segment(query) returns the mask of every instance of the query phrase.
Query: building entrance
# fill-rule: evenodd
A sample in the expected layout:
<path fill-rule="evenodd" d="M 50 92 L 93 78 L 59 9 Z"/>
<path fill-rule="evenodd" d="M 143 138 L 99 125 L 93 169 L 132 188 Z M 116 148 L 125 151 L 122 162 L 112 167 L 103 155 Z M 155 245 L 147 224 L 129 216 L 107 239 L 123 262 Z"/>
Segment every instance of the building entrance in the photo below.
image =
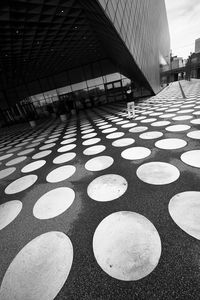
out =
<path fill-rule="evenodd" d="M 110 102 L 122 101 L 124 98 L 124 94 L 123 90 L 122 81 L 120 80 L 116 80 L 118 81 L 115 81 L 104 84 L 107 97 L 107 101 Z"/>

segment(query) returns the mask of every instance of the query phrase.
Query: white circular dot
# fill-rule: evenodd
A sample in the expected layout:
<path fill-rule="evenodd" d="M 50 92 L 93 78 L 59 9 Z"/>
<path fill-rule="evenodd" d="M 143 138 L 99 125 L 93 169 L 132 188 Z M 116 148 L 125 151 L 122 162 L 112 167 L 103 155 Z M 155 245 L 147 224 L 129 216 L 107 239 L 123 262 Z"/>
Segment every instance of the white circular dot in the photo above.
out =
<path fill-rule="evenodd" d="M 194 118 L 191 116 L 184 115 L 186 116 L 179 116 L 172 118 L 175 122 L 176 121 L 188 120 Z"/>
<path fill-rule="evenodd" d="M 76 136 L 76 133 L 72 134 L 69 134 L 62 137 L 65 139 L 71 138 Z"/>
<path fill-rule="evenodd" d="M 192 120 L 189 122 L 196 125 L 199 125 L 200 123 L 200 118 Z"/>
<path fill-rule="evenodd" d="M 56 138 L 60 136 L 60 134 L 53 134 L 49 137 L 54 138 Z"/>
<path fill-rule="evenodd" d="M 111 123 L 110 125 L 105 125 L 98 128 L 100 129 L 104 129 L 112 127 Z"/>
<path fill-rule="evenodd" d="M 20 156 L 22 157 L 18 157 L 6 163 L 6 166 L 12 166 L 22 162 L 25 160 L 26 160 L 27 157 L 25 156 Z"/>
<path fill-rule="evenodd" d="M 99 138 L 92 138 L 90 139 L 89 139 L 83 142 L 82 145 L 87 146 L 88 145 L 92 145 L 97 143 L 101 141 L 101 139 Z"/>
<path fill-rule="evenodd" d="M 191 150 L 186 152 L 181 155 L 181 160 L 185 163 L 193 167 L 195 167 L 200 168 L 200 150 Z"/>
<path fill-rule="evenodd" d="M 11 148 L 11 147 L 12 146 L 7 146 L 2 148 L 1 147 L 0 151 L 4 151 Z M 11 149 L 11 150 L 12 150 L 13 149 Z"/>
<path fill-rule="evenodd" d="M 86 155 L 93 155 L 98 154 L 104 151 L 106 148 L 104 145 L 96 145 L 98 146 L 93 146 L 88 148 L 83 151 L 83 154 Z"/>
<path fill-rule="evenodd" d="M 167 109 L 164 107 L 156 109 L 156 111 L 163 111 Z"/>
<path fill-rule="evenodd" d="M 174 108 L 170 109 L 168 109 L 164 112 L 175 112 L 179 110 L 179 108 Z"/>
<path fill-rule="evenodd" d="M 74 157 L 75 159 L 76 153 L 72 152 L 67 152 L 69 153 L 65 153 L 56 157 L 53 161 L 54 164 L 59 164 L 67 162 L 73 159 Z"/>
<path fill-rule="evenodd" d="M 174 166 L 168 163 L 160 162 L 150 162 L 142 165 L 137 169 L 136 173 L 139 178 L 140 179 L 146 183 L 156 185 L 160 185 L 167 184 L 171 183 L 175 181 L 179 178 L 180 174 L 179 170 Z"/>
<path fill-rule="evenodd" d="M 134 139 L 130 138 L 122 138 L 117 140 L 116 140 L 113 142 L 112 143 L 113 146 L 118 147 L 124 147 L 132 144 L 136 141 Z"/>
<path fill-rule="evenodd" d="M 149 114 L 149 116 L 158 116 L 162 115 L 162 113 L 156 112 Z"/>
<path fill-rule="evenodd" d="M 13 153 L 18 151 L 23 147 L 18 147 L 20 148 L 13 148 L 7 151 L 6 153 Z"/>
<path fill-rule="evenodd" d="M 194 102 L 193 104 L 182 105 L 181 108 L 183 108 L 194 107 L 195 106 Z"/>
<path fill-rule="evenodd" d="M 188 133 L 187 132 L 187 136 L 193 139 L 200 139 L 200 130 L 194 130 L 196 131 L 192 131 Z"/>
<path fill-rule="evenodd" d="M 114 116 L 116 117 L 110 117 L 109 119 L 111 120 L 118 119 L 118 117 Z"/>
<path fill-rule="evenodd" d="M 129 132 L 136 133 L 142 132 L 148 129 L 148 127 L 144 126 L 139 126 L 129 129 Z"/>
<path fill-rule="evenodd" d="M 166 130 L 170 132 L 178 132 L 185 131 L 190 129 L 190 127 L 191 126 L 182 124 L 180 125 L 174 125 L 166 127 Z"/>
<path fill-rule="evenodd" d="M 150 132 L 146 132 L 141 134 L 140 135 L 139 137 L 143 139 L 155 139 L 160 137 L 163 136 L 163 133 L 158 131 L 148 131 Z"/>
<path fill-rule="evenodd" d="M 141 117 L 136 117 L 135 120 L 143 120 L 147 118 L 144 116 L 139 116 Z"/>
<path fill-rule="evenodd" d="M 5 160 L 9 158 L 14 154 L 6 154 L 2 156 L 0 156 L 0 161 L 1 161 Z"/>
<path fill-rule="evenodd" d="M 114 161 L 112 157 L 108 156 L 98 156 L 100 157 L 96 157 L 91 159 L 85 164 L 85 168 L 90 171 L 98 171 L 106 169 L 112 165 Z"/>
<path fill-rule="evenodd" d="M 40 143 L 40 142 L 36 143 L 32 143 L 25 148 L 31 148 L 36 147 L 41 144 Z"/>
<path fill-rule="evenodd" d="M 129 123 L 129 121 L 127 120 L 123 120 L 125 121 L 120 121 L 115 124 L 119 125 Z"/>
<path fill-rule="evenodd" d="M 143 159 L 147 157 L 151 154 L 151 150 L 147 149 L 149 148 L 141 147 L 132 147 L 130 148 L 129 148 L 125 150 L 121 153 L 121 156 L 125 159 L 130 160 L 134 160 Z"/>
<path fill-rule="evenodd" d="M 9 168 L 5 168 L 7 169 L 0 170 L 0 179 L 2 179 L 12 174 L 16 169 L 15 167 L 11 167 Z"/>
<path fill-rule="evenodd" d="M 55 169 L 48 174 L 46 178 L 47 182 L 53 183 L 62 181 L 67 179 L 73 175 L 75 173 L 76 169 L 74 166 L 68 165 L 66 166 L 62 166 Z"/>
<path fill-rule="evenodd" d="M 60 153 L 69 151 L 75 148 L 76 146 L 76 144 L 68 144 L 70 145 L 66 145 L 61 147 L 56 151 L 60 152 Z"/>
<path fill-rule="evenodd" d="M 153 123 L 150 125 L 156 127 L 166 126 L 170 124 L 170 121 L 158 121 Z"/>
<path fill-rule="evenodd" d="M 158 264 L 161 254 L 161 241 L 158 232 L 152 223 L 145 217 L 137 213 L 128 211 L 119 211 L 110 215 L 103 219 L 96 229 L 93 238 L 93 251 L 98 264 L 108 275 L 117 279 L 127 281 L 134 281 L 143 278 L 152 272 Z"/>
<path fill-rule="evenodd" d="M 167 114 L 163 114 L 158 117 L 160 118 L 170 118 L 175 116 L 175 114 L 169 114 L 171 113 Z"/>
<path fill-rule="evenodd" d="M 171 216 L 175 223 L 184 231 L 191 236 L 192 236 L 197 239 L 200 240 L 200 221 L 199 223 L 200 217 L 200 192 L 198 191 L 187 191 L 174 195 L 176 196 L 172 197 L 169 203 L 168 209 Z"/>
<path fill-rule="evenodd" d="M 116 123 L 119 121 L 122 121 L 124 119 L 122 118 L 118 118 L 116 119 L 111 122 Z"/>
<path fill-rule="evenodd" d="M 179 149 L 185 147 L 187 144 L 187 142 L 181 139 L 175 138 L 166 138 L 168 139 L 163 139 L 156 142 L 155 145 L 157 148 L 169 150 L 175 149 Z"/>
<path fill-rule="evenodd" d="M 145 111 L 140 113 L 143 115 L 148 115 L 154 111 Z"/>
<path fill-rule="evenodd" d="M 51 150 L 45 150 L 47 151 L 42 151 L 36 154 L 31 158 L 35 159 L 39 159 L 47 156 L 53 151 Z"/>
<path fill-rule="evenodd" d="M 25 155 L 26 155 L 34 151 L 36 149 L 33 148 L 29 148 L 31 149 L 27 149 L 22 151 L 17 154 L 18 156 Z"/>
<path fill-rule="evenodd" d="M 39 150 L 46 150 L 51 148 L 55 146 L 57 144 L 53 143 L 50 143 L 52 144 L 47 144 L 39 148 Z"/>
<path fill-rule="evenodd" d="M 46 138 L 44 137 L 40 138 L 38 138 L 33 141 L 35 142 L 39 142 L 44 140 Z M 25 143 L 20 143 L 21 147 L 22 145 L 23 144 Z"/>
<path fill-rule="evenodd" d="M 156 121 L 156 118 L 151 118 L 147 119 L 141 120 L 141 123 L 150 123 Z"/>
<path fill-rule="evenodd" d="M 58 140 L 58 138 L 55 138 L 47 140 L 43 143 L 47 144 L 49 144 L 53 143 Z"/>
<path fill-rule="evenodd" d="M 33 210 L 33 214 L 36 218 L 41 219 L 48 219 L 53 218 L 61 214 L 67 210 L 72 204 L 75 198 L 75 194 L 73 190 L 71 188 L 65 187 L 61 187 L 52 190 L 46 193 L 41 197 L 38 200 L 35 204 Z"/>
<path fill-rule="evenodd" d="M 104 130 L 103 129 L 102 133 L 110 133 L 118 130 L 116 129 L 118 128 L 109 128 Z"/>
<path fill-rule="evenodd" d="M 186 113 L 189 113 L 194 111 L 194 109 L 184 109 L 186 110 L 181 110 L 176 113 L 180 114 L 184 113 L 182 114 Z"/>
<path fill-rule="evenodd" d="M 105 137 L 108 139 L 113 139 L 122 137 L 124 134 L 123 132 L 117 132 L 109 134 Z"/>
<path fill-rule="evenodd" d="M 44 160 L 39 160 L 34 162 L 33 162 L 27 165 L 23 168 L 22 168 L 21 172 L 24 173 L 26 173 L 31 172 L 40 168 L 46 164 L 46 161 Z"/>
<path fill-rule="evenodd" d="M 97 123 L 97 125 L 98 127 L 103 125 L 107 125 L 109 123 L 107 122 L 100 122 L 102 123 Z"/>
<path fill-rule="evenodd" d="M 71 241 L 64 233 L 56 231 L 51 231 L 38 236 L 27 244 L 15 257 L 8 268 L 3 279 L 0 292 L 0 298 L 9 300 L 13 299 L 18 300 L 36 299 L 45 300 L 53 300 L 62 288 L 68 277 L 73 261 L 73 247 Z"/>
<path fill-rule="evenodd" d="M 130 128 L 138 125 L 136 124 L 138 123 L 127 123 L 129 124 L 125 124 L 120 127 L 124 128 Z"/>
<path fill-rule="evenodd" d="M 7 202 L 0 205 L 0 230 L 7 226 L 9 224 L 17 217 L 20 212 L 22 208 L 22 202 L 17 200 L 13 200 L 8 202 Z"/>
<path fill-rule="evenodd" d="M 62 145 L 70 144 L 76 141 L 76 138 L 70 138 L 72 139 L 67 139 L 61 142 L 61 146 Z"/>
<path fill-rule="evenodd" d="M 34 184 L 37 180 L 38 176 L 36 175 L 30 174 L 32 175 L 27 175 L 16 180 L 11 183 L 6 187 L 5 192 L 7 194 L 13 194 L 18 193 L 25 190 Z"/>
<path fill-rule="evenodd" d="M 83 130 L 81 133 L 83 134 L 87 134 L 92 132 L 96 129 L 90 128 L 92 129 Z"/>
<path fill-rule="evenodd" d="M 107 201 L 111 201 L 116 199 L 123 195 L 126 192 L 128 185 L 127 181 L 122 176 L 114 174 L 107 174 L 96 178 L 89 184 L 87 190 L 88 196 L 94 200 L 102 202 Z"/>
<path fill-rule="evenodd" d="M 95 137 L 97 134 L 98 133 L 88 133 L 90 134 L 86 134 L 82 136 L 82 139 L 87 139 Z"/>

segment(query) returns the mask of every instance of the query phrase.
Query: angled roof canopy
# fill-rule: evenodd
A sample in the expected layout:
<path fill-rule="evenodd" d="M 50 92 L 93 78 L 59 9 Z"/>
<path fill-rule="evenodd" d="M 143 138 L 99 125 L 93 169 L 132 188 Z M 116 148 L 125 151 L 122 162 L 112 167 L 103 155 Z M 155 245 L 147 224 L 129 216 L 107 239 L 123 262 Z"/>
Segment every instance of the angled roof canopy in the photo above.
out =
<path fill-rule="evenodd" d="M 128 50 L 123 43 L 111 22 L 106 16 L 102 8 L 96 0 L 89 0 L 85 1 L 77 0 L 12 0 L 10 1 L 1 1 L 0 6 L 0 90 L 8 90 L 13 88 L 38 79 L 47 77 L 75 67 L 106 58 L 110 59 L 126 76 L 131 77 L 136 76 L 138 81 L 143 82 L 143 85 L 149 86 L 146 80 L 139 70 Z"/>

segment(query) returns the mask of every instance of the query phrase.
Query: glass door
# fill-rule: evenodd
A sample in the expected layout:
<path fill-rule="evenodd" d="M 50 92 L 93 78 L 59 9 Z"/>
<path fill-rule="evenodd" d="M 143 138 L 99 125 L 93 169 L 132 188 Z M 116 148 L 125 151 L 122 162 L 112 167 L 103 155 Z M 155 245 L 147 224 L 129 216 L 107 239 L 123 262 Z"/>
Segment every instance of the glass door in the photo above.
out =
<path fill-rule="evenodd" d="M 121 80 L 117 80 L 117 81 L 110 82 L 105 84 L 105 88 L 108 102 L 109 103 L 111 102 L 122 101 L 124 97 L 123 92 L 122 82 Z"/>

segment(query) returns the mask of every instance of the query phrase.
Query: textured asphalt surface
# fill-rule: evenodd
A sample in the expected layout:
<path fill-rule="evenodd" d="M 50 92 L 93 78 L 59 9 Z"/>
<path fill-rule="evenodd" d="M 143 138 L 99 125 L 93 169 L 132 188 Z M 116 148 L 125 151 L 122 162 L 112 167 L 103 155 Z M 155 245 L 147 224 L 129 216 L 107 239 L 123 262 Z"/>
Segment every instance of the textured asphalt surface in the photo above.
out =
<path fill-rule="evenodd" d="M 20 200 L 23 204 L 23 209 L 14 221 L 0 231 L 0 283 L 8 267 L 16 255 L 26 244 L 39 235 L 49 231 L 60 231 L 65 233 L 70 239 L 73 245 L 74 255 L 71 271 L 63 287 L 55 299 L 60 300 L 66 299 L 77 300 L 87 299 L 91 300 L 100 299 L 104 300 L 109 299 L 118 300 L 141 299 L 162 300 L 167 299 L 196 300 L 200 298 L 200 287 L 199 283 L 200 277 L 200 242 L 180 229 L 171 218 L 168 211 L 168 204 L 171 198 L 178 193 L 185 191 L 200 191 L 200 172 L 199 168 L 192 167 L 182 162 L 180 158 L 181 154 L 189 150 L 200 149 L 200 140 L 191 139 L 186 135 L 188 131 L 178 132 L 166 132 L 165 127 L 152 127 L 150 123 L 144 124 L 137 120 L 138 126 L 147 126 L 149 130 L 163 132 L 163 138 L 180 138 L 188 142 L 186 147 L 175 150 L 161 150 L 155 147 L 156 139 L 146 140 L 139 138 L 139 134 L 130 133 L 128 128 L 124 128 L 106 119 L 107 115 L 118 116 L 118 112 L 123 112 L 125 108 L 125 103 L 112 103 L 102 107 L 92 108 L 63 124 L 58 120 L 47 121 L 32 130 L 26 125 L 22 125 L 17 128 L 2 129 L 1 146 L 2 147 L 19 138 L 18 147 L 22 141 L 30 136 L 36 138 L 47 129 L 51 130 L 44 140 L 35 148 L 34 152 L 27 154 L 27 160 L 16 165 L 16 171 L 8 177 L 0 180 L 0 204 L 12 200 Z M 104 272 L 97 263 L 93 254 L 92 241 L 94 232 L 99 223 L 111 213 L 124 210 L 136 212 L 148 218 L 155 226 L 161 238 L 162 248 L 161 257 L 157 266 L 152 273 L 140 280 L 127 282 L 114 279 Z M 21 170 L 24 166 L 33 161 L 32 157 L 50 136 L 54 129 L 60 126 L 64 126 L 50 156 L 44 157 L 47 165 L 30 173 L 38 175 L 38 179 L 36 183 L 24 191 L 11 195 L 6 195 L 4 191 L 8 184 L 22 176 Z M 40 220 L 35 218 L 32 213 L 33 207 L 37 200 L 48 191 L 61 186 L 71 187 L 75 192 L 75 200 L 69 209 L 57 217 L 47 220 Z M 69 179 L 56 183 L 46 183 L 46 175 L 58 166 L 53 163 L 53 159 L 60 154 L 56 150 L 61 147 L 60 143 L 70 124 L 77 124 L 77 135 L 76 148 L 70 151 L 76 153 L 76 158 L 65 164 L 73 164 L 76 168 L 76 172 Z M 99 144 L 106 146 L 106 150 L 101 155 L 111 156 L 114 160 L 113 165 L 107 169 L 96 172 L 86 170 L 84 165 L 91 157 L 84 155 L 83 151 L 88 147 L 82 145 L 80 120 L 88 120 L 101 140 Z M 105 174 L 118 174 L 124 177 L 128 183 L 128 189 L 122 196 L 114 201 L 104 202 L 98 202 L 91 199 L 87 194 L 87 188 L 92 179 Z M 179 179 L 169 184 L 159 186 L 147 184 L 140 180 L 136 174 L 137 168 L 144 163 L 152 161 L 167 162 L 177 167 L 181 173 Z M 135 144 L 125 147 L 112 147 L 113 140 L 108 140 L 94 122 L 95 118 L 101 118 L 125 134 L 122 138 L 135 138 Z M 166 104 L 170 100 L 169 108 L 179 100 L 183 100 L 178 84 L 173 84 L 152 99 L 152 103 L 157 100 Z M 144 146 L 151 150 L 151 155 L 144 159 L 134 161 L 122 159 L 121 154 L 123 150 L 133 146 Z M 185 102 L 190 97 L 195 97 L 200 103 L 200 84 L 196 82 L 188 83 L 184 82 L 182 86 L 186 97 Z M 194 125 L 189 122 L 192 120 L 177 121 L 167 118 L 172 123 L 169 125 L 182 124 L 191 125 L 191 130 L 200 129 L 200 125 Z M 0 170 L 5 169 L 5 163 L 16 157 L 18 152 L 22 150 L 35 141 L 32 140 L 0 165 Z M 143 109 L 148 110 L 155 108 L 154 104 L 149 104 Z M 0 152 L 1 155 L 7 154 L 7 150 Z M 157 121 L 165 120 L 157 117 Z M 125 114 L 122 120 L 127 120 Z M 193 115 L 193 120 L 199 116 Z M 7 135 L 7 142 L 3 141 Z M 136 122 L 134 119 L 129 122 Z"/>

